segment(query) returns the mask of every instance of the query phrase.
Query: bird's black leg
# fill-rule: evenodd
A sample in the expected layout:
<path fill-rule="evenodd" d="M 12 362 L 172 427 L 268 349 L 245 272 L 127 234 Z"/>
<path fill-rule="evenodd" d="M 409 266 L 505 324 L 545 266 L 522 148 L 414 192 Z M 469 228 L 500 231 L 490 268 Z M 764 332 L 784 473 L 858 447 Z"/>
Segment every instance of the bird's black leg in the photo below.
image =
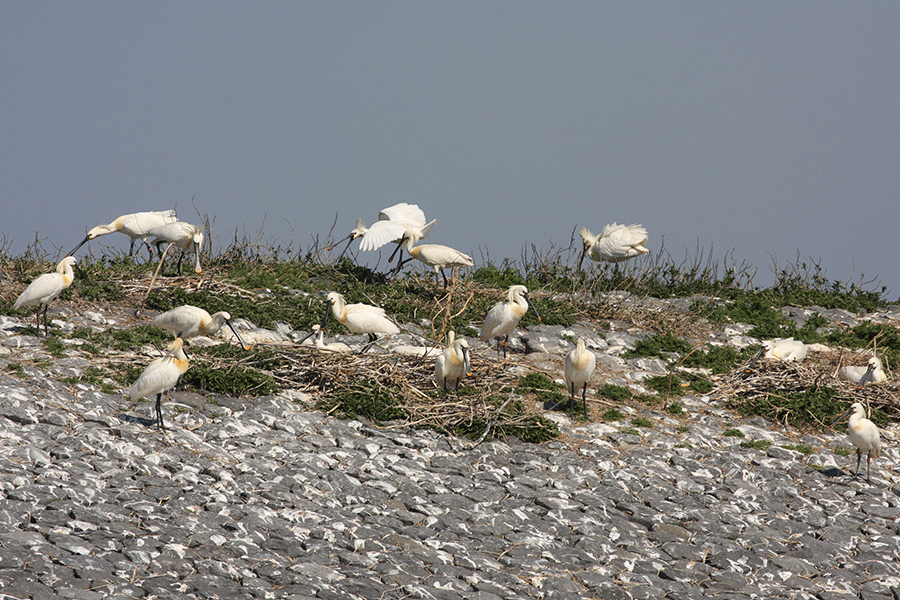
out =
<path fill-rule="evenodd" d="M 166 430 L 163 421 L 161 410 L 161 400 L 162 392 L 157 394 L 156 404 L 157 422 L 158 429 Z"/>
<path fill-rule="evenodd" d="M 857 449 L 857 463 L 856 476 L 859 477 L 860 466 L 861 456 L 861 450 Z"/>
<path fill-rule="evenodd" d="M 574 382 L 569 384 L 570 399 L 569 406 L 569 412 L 570 418 L 574 418 L 574 409 L 573 409 L 575 401 L 574 398 Z"/>
<path fill-rule="evenodd" d="M 181 274 L 181 267 L 183 259 L 186 253 L 182 251 L 179 257 L 176 268 L 176 276 Z"/>

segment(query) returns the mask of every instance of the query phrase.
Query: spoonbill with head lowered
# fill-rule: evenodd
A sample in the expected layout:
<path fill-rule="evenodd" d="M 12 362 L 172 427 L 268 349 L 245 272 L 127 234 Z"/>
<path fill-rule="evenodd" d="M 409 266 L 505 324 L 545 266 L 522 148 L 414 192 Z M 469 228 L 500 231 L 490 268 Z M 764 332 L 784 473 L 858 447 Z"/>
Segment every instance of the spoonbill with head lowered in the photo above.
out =
<path fill-rule="evenodd" d="M 140 212 L 123 215 L 106 225 L 99 225 L 91 229 L 86 236 L 68 255 L 73 255 L 83 244 L 100 236 L 116 232 L 121 232 L 127 235 L 131 241 L 129 251 L 129 256 L 133 255 L 134 244 L 139 239 L 146 240 L 151 230 L 169 223 L 173 223 L 177 221 L 175 210 Z"/>
<path fill-rule="evenodd" d="M 448 346 L 436 360 L 434 374 L 434 380 L 437 386 L 443 389 L 445 394 L 451 385 L 458 395 L 459 386 L 463 376 L 471 376 L 471 366 L 468 351 L 468 343 L 463 337 L 455 338 L 455 333 L 451 330 L 448 334 Z"/>
<path fill-rule="evenodd" d="M 334 352 L 346 352 L 350 351 L 350 347 L 348 345 L 341 342 L 331 342 L 326 344 L 324 341 L 324 331 L 321 325 L 317 324 L 312 326 L 312 331 L 300 340 L 299 344 L 303 345 L 309 337 L 315 335 L 314 345 L 319 351 Z"/>
<path fill-rule="evenodd" d="M 156 402 L 157 428 L 165 429 L 161 412 L 161 397 L 175 386 L 180 376 L 186 372 L 189 367 L 188 358 L 183 349 L 183 342 L 182 338 L 176 338 L 167 349 L 171 352 L 168 356 L 157 358 L 149 364 L 129 390 L 129 395 L 132 401 L 156 394 Z"/>
<path fill-rule="evenodd" d="M 566 357 L 564 370 L 566 385 L 570 395 L 570 417 L 574 416 L 575 395 L 577 388 L 581 387 L 582 397 L 584 406 L 585 418 L 589 417 L 586 402 L 586 388 L 595 369 L 596 357 L 593 352 L 587 349 L 583 338 L 579 338 L 574 349 Z"/>
<path fill-rule="evenodd" d="M 451 278 L 454 278 L 456 269 L 467 266 L 473 266 L 474 262 L 471 257 L 459 251 L 444 245 L 430 244 L 414 246 L 422 237 L 422 232 L 406 229 L 400 244 L 388 260 L 392 261 L 393 257 L 403 246 L 402 242 L 406 242 L 407 252 L 414 258 L 434 269 L 435 279 L 440 271 L 444 281 L 444 289 L 447 289 L 448 281 L 443 269 L 452 268 Z M 424 233 L 427 234 L 434 222 L 424 227 Z"/>
<path fill-rule="evenodd" d="M 585 255 L 588 255 L 592 260 L 616 263 L 622 262 L 649 252 L 646 246 L 649 237 L 646 230 L 641 224 L 623 225 L 615 223 L 605 226 L 598 235 L 592 234 L 590 230 L 585 227 L 579 231 L 583 241 L 583 250 L 579 263 L 580 271 Z"/>
<path fill-rule="evenodd" d="M 867 457 L 867 481 L 870 481 L 870 466 L 872 458 L 878 458 L 880 451 L 880 434 L 876 425 L 866 417 L 865 410 L 861 403 L 857 402 L 852 404 L 849 410 L 836 421 L 841 421 L 849 415 L 848 432 L 851 443 L 857 448 L 857 463 L 856 476 L 859 476 L 861 457 L 864 452 Z"/>
<path fill-rule="evenodd" d="M 162 260 L 162 253 L 160 246 L 165 243 L 171 243 L 182 251 L 176 266 L 176 273 L 180 273 L 181 263 L 188 250 L 193 247 L 195 255 L 195 272 L 199 274 L 202 270 L 200 263 L 200 253 L 203 240 L 202 228 L 182 221 L 172 222 L 156 228 L 149 232 L 155 239 L 152 243 L 156 246 L 157 250 Z"/>
<path fill-rule="evenodd" d="M 215 335 L 224 325 L 228 326 L 244 350 L 251 349 L 244 341 L 231 321 L 231 315 L 227 312 L 221 311 L 211 315 L 204 309 L 190 305 L 184 305 L 158 315 L 153 319 L 152 324 L 173 334 L 178 338 L 185 340 L 202 335 Z"/>
<path fill-rule="evenodd" d="M 480 341 L 486 341 L 496 337 L 497 341 L 497 353 L 500 353 L 500 337 L 505 336 L 503 347 L 503 355 L 506 359 L 506 350 L 509 338 L 509 334 L 515 327 L 530 307 L 540 321 L 541 319 L 536 307 L 528 302 L 528 295 L 527 288 L 523 285 L 512 285 L 508 291 L 507 301 L 500 301 L 491 308 L 485 318 L 480 335 Z"/>
<path fill-rule="evenodd" d="M 399 327 L 387 317 L 383 308 L 360 303 L 348 304 L 340 293 L 330 292 L 327 296 L 329 306 L 326 311 L 321 328 L 322 332 L 326 329 L 329 312 L 352 332 L 356 333 L 367 334 L 370 344 L 376 342 L 378 333 L 389 334 L 401 333 Z"/>
<path fill-rule="evenodd" d="M 14 309 L 30 306 L 37 306 L 36 312 L 37 318 L 37 335 L 40 336 L 40 319 L 41 310 L 43 306 L 45 335 L 49 336 L 49 332 L 47 320 L 47 313 L 50 303 L 75 281 L 73 267 L 76 262 L 75 258 L 67 256 L 57 265 L 56 272 L 43 274 L 33 280 L 19 296 L 13 305 Z"/>

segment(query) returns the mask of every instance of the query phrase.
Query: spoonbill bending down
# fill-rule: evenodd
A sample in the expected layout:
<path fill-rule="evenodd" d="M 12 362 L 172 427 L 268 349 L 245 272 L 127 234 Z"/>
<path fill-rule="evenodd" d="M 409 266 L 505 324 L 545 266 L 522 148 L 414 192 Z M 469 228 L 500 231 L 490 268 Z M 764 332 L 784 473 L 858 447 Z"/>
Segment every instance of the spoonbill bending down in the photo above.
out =
<path fill-rule="evenodd" d="M 244 350 L 249 350 L 250 346 L 245 343 L 231 321 L 231 315 L 227 312 L 221 311 L 211 315 L 204 309 L 190 305 L 184 305 L 158 315 L 153 319 L 152 324 L 173 334 L 178 338 L 185 340 L 202 335 L 214 336 L 225 324 L 229 327 Z"/>
<path fill-rule="evenodd" d="M 395 254 L 403 247 L 402 242 L 406 242 L 407 252 L 414 258 L 434 269 L 436 285 L 438 272 L 443 276 L 445 290 L 447 288 L 448 282 L 444 269 L 448 268 L 452 269 L 451 278 L 455 278 L 455 271 L 462 267 L 475 265 L 473 259 L 469 256 L 459 251 L 444 245 L 429 244 L 413 246 L 423 237 L 420 232 L 412 230 L 406 230 L 400 244 L 389 259 L 389 263 Z M 431 228 L 431 224 L 427 225 L 425 233 Z"/>
<path fill-rule="evenodd" d="M 320 351 L 333 352 L 347 352 L 351 349 L 348 345 L 341 342 L 331 342 L 326 344 L 324 341 L 324 331 L 319 323 L 312 326 L 312 332 L 300 340 L 299 344 L 303 345 L 309 337 L 315 336 L 314 346 Z"/>
<path fill-rule="evenodd" d="M 446 393 L 451 385 L 458 395 L 458 389 L 463 376 L 471 376 L 471 368 L 467 342 L 463 337 L 455 338 L 455 333 L 451 330 L 448 334 L 448 346 L 436 360 L 434 374 L 434 383 Z"/>
<path fill-rule="evenodd" d="M 586 402 L 586 388 L 595 369 L 596 357 L 593 352 L 587 349 L 583 339 L 579 338 L 574 349 L 567 355 L 565 362 L 565 379 L 567 388 L 570 394 L 570 417 L 574 416 L 575 395 L 577 388 L 581 388 L 585 417 L 589 417 Z"/>
<path fill-rule="evenodd" d="M 129 256 L 133 255 L 134 244 L 139 239 L 146 240 L 152 230 L 163 225 L 177 221 L 175 210 L 140 212 L 123 215 L 106 225 L 99 225 L 91 229 L 86 236 L 68 255 L 73 255 L 83 244 L 100 236 L 116 232 L 121 232 L 127 235 L 131 241 L 129 251 Z"/>
<path fill-rule="evenodd" d="M 185 255 L 193 245 L 195 256 L 195 273 L 201 273 L 200 254 L 203 238 L 202 228 L 185 222 L 177 221 L 154 229 L 149 233 L 155 238 L 153 242 L 162 260 L 161 244 L 171 243 L 182 251 L 176 266 L 176 274 L 180 273 L 182 261 Z"/>
<path fill-rule="evenodd" d="M 183 349 L 183 342 L 182 338 L 176 338 L 168 348 L 170 355 L 153 360 L 141 374 L 129 390 L 129 397 L 134 401 L 156 394 L 156 411 L 158 428 L 165 429 L 161 412 L 161 397 L 175 386 L 181 375 L 186 372 L 189 367 L 188 358 Z"/>
<path fill-rule="evenodd" d="M 861 403 L 852 403 L 849 410 L 836 421 L 840 421 L 850 415 L 848 429 L 850 441 L 857 448 L 857 463 L 856 476 L 859 476 L 861 457 L 864 452 L 867 457 L 867 482 L 870 482 L 870 466 L 872 458 L 878 458 L 880 451 L 880 434 L 878 428 L 872 421 L 865 417 L 865 410 Z"/>
<path fill-rule="evenodd" d="M 326 309 L 325 315 L 321 328 L 322 332 L 326 329 L 329 313 L 333 314 L 336 319 L 348 328 L 351 332 L 367 334 L 371 345 L 377 340 L 376 334 L 395 334 L 400 333 L 399 327 L 387 317 L 385 312 L 382 308 L 360 303 L 348 304 L 340 293 L 330 292 L 327 296 L 330 310 Z"/>
<path fill-rule="evenodd" d="M 581 228 L 580 235 L 583 240 L 583 250 L 579 263 L 579 271 L 586 253 L 592 260 L 618 263 L 648 253 L 649 249 L 645 247 L 648 241 L 648 235 L 646 230 L 641 224 L 623 225 L 615 223 L 604 226 L 599 235 L 592 234 L 588 228 Z"/>
<path fill-rule="evenodd" d="M 73 267 L 77 260 L 71 256 L 67 256 L 57 265 L 56 272 L 43 274 L 33 280 L 19 296 L 13 305 L 14 309 L 30 306 L 36 306 L 37 325 L 37 335 L 40 336 L 40 319 L 41 309 L 43 306 L 45 335 L 49 336 L 49 332 L 47 320 L 47 313 L 50 303 L 59 296 L 61 292 L 72 284 L 74 279 Z"/>
<path fill-rule="evenodd" d="M 861 385 L 867 383 L 881 383 L 886 381 L 886 376 L 883 370 L 881 361 L 876 357 L 870 357 L 867 362 L 867 367 L 857 366 L 845 366 L 840 368 L 838 372 L 839 379 L 858 383 Z"/>
<path fill-rule="evenodd" d="M 506 359 L 509 334 L 515 328 L 519 321 L 525 314 L 530 306 L 540 322 L 542 320 L 535 306 L 529 304 L 527 289 L 524 285 L 514 285 L 509 288 L 507 300 L 499 302 L 492 307 L 486 316 L 480 335 L 480 341 L 486 341 L 496 337 L 497 341 L 497 350 L 498 356 L 500 351 L 500 337 L 505 336 L 503 347 L 503 355 Z"/>

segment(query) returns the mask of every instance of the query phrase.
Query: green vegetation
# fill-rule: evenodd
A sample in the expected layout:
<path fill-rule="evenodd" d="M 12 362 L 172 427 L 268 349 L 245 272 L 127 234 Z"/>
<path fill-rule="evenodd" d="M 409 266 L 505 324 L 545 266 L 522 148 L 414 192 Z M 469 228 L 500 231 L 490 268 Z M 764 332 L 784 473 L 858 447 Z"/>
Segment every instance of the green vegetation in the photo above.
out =
<path fill-rule="evenodd" d="M 724 431 L 722 435 L 725 437 L 733 437 L 744 438 L 745 434 L 738 429 L 732 428 Z"/>
<path fill-rule="evenodd" d="M 710 344 L 695 348 L 688 340 L 693 325 L 705 318 L 721 323 L 741 321 L 755 327 L 748 334 L 759 338 L 788 337 L 856 348 L 876 347 L 889 364 L 900 362 L 900 333 L 890 325 L 865 323 L 849 329 L 832 329 L 824 318 L 815 314 L 801 328 L 782 314 L 782 306 L 816 306 L 868 312 L 887 305 L 883 292 L 867 290 L 864 284 L 828 281 L 819 265 L 802 263 L 777 270 L 774 284 L 764 290 L 753 286 L 754 267 L 735 264 L 728 256 L 720 263 L 704 252 L 676 264 L 667 251 L 655 253 L 652 259 L 613 267 L 586 262 L 582 272 L 575 269 L 581 246 L 576 240 L 568 248 L 528 249 L 520 261 L 504 260 L 498 265 L 487 261 L 459 277 L 457 285 L 446 296 L 426 269 L 408 268 L 394 280 L 346 258 L 331 264 L 324 250 L 315 247 L 304 253 L 288 248 L 261 248 L 256 244 L 238 240 L 218 255 L 204 254 L 204 274 L 197 278 L 187 269 L 183 278 L 158 277 L 148 296 L 145 288 L 158 263 L 125 256 L 79 259 L 75 282 L 58 302 L 129 303 L 150 313 L 190 303 L 213 313 L 224 310 L 270 330 L 280 321 L 297 330 L 309 330 L 326 312 L 326 291 L 340 291 L 348 301 L 380 305 L 399 322 L 421 324 L 427 337 L 437 337 L 452 329 L 464 336 L 474 337 L 485 314 L 513 284 L 525 284 L 544 324 L 570 326 L 577 321 L 595 322 L 599 331 L 605 319 L 633 320 L 654 333 L 624 354 L 624 358 L 653 357 L 665 360 L 667 373 L 643 381 L 651 395 L 634 394 L 629 388 L 606 384 L 596 394 L 619 405 L 665 406 L 666 413 L 679 418 L 686 412 L 678 399 L 685 394 L 706 394 L 713 390 L 713 380 L 700 373 L 727 374 L 749 359 L 755 349 L 738 350 Z M 542 373 L 530 373 L 515 383 L 479 380 L 460 389 L 461 400 L 487 408 L 481 416 L 433 425 L 440 430 L 476 438 L 484 434 L 541 441 L 559 434 L 553 424 L 525 409 L 532 400 L 546 407 L 569 408 L 567 390 Z M 242 349 L 226 344 L 209 347 L 187 347 L 191 365 L 180 384 L 201 393 L 249 396 L 274 393 L 292 380 L 284 375 L 297 366 L 298 356 L 293 350 Z M 367 418 L 377 422 L 418 420 L 409 399 L 425 395 L 434 403 L 445 399 L 421 384 L 417 395 L 398 384 L 358 379 L 349 384 L 334 381 L 334 374 L 322 369 L 304 375 L 298 383 L 321 386 L 321 408 L 346 418 Z M 126 328 L 78 329 L 67 336 L 80 342 L 72 345 L 60 331 L 40 343 L 51 356 L 107 357 L 148 347 L 165 349 L 172 336 L 145 323 Z M 797 426 L 820 426 L 846 407 L 836 390 L 820 385 L 800 392 L 773 391 L 763 400 L 732 399 L 732 409 Z M 0 273 L 21 287 L 56 266 L 40 248 L 31 247 L 24 257 L 0 256 Z M 69 383 L 84 382 L 110 391 L 110 379 L 125 389 L 147 364 L 112 363 L 90 368 Z M 661 314 L 620 305 L 621 291 L 634 297 L 691 298 L 690 311 Z M 0 295 L 0 314 L 11 314 L 15 294 Z M 603 412 L 604 421 L 624 421 L 623 412 L 614 408 Z M 525 328 L 538 323 L 531 310 L 520 321 Z M 635 418 L 629 431 L 635 433 L 651 424 Z M 347 331 L 343 326 L 330 320 L 328 334 Z M 876 409 L 873 420 L 883 425 L 886 416 Z M 9 363 L 6 372 L 21 372 L 23 367 Z M 29 325 L 21 333 L 36 333 Z M 34 312 L 16 311 L 20 317 Z"/>
<path fill-rule="evenodd" d="M 624 414 L 620 411 L 616 409 L 607 409 L 603 414 L 601 418 L 607 422 L 611 422 L 620 421 L 625 418 Z"/>
<path fill-rule="evenodd" d="M 745 448 L 750 448 L 764 451 L 768 449 L 772 444 L 772 442 L 765 440 L 745 440 L 740 443 L 740 447 Z"/>

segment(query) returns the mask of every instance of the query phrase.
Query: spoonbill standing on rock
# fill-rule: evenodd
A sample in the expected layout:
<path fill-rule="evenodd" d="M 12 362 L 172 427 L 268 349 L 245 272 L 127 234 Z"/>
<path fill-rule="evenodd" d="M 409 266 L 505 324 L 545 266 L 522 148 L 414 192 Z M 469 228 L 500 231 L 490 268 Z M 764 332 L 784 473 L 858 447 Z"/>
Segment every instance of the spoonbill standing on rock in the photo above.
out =
<path fill-rule="evenodd" d="M 67 256 L 57 265 L 56 272 L 42 274 L 29 284 L 25 290 L 21 293 L 13 305 L 13 309 L 30 306 L 37 306 L 36 312 L 37 318 L 37 335 L 40 336 L 40 319 L 41 309 L 43 306 L 45 335 L 49 336 L 49 332 L 47 320 L 47 313 L 50 302 L 59 296 L 62 291 L 70 286 L 74 280 L 74 274 L 73 267 L 77 260 L 71 256 Z"/>
<path fill-rule="evenodd" d="M 500 351 L 500 336 L 506 336 L 503 345 L 503 355 L 506 359 L 509 335 L 530 307 L 541 322 L 540 316 L 535 306 L 529 304 L 527 288 L 523 285 L 513 285 L 509 288 L 507 300 L 499 302 L 491 308 L 485 318 L 480 335 L 480 341 L 486 341 L 496 337 L 497 341 L 497 350 L 498 356 Z"/>
<path fill-rule="evenodd" d="M 185 340 L 202 335 L 215 335 L 226 324 L 235 336 L 244 350 L 250 350 L 249 345 L 245 343 L 231 321 L 231 315 L 227 312 L 221 311 L 211 315 L 204 309 L 190 305 L 184 305 L 158 315 L 153 319 L 152 324 L 173 334 L 178 338 Z"/>
<path fill-rule="evenodd" d="M 649 249 L 645 247 L 648 241 L 648 235 L 646 230 L 641 224 L 623 225 L 615 223 L 605 226 L 598 235 L 592 234 L 590 230 L 585 227 L 580 230 L 580 235 L 583 240 L 583 250 L 579 263 L 579 271 L 586 253 L 592 260 L 618 263 L 648 253 Z"/>
<path fill-rule="evenodd" d="M 468 343 L 463 337 L 455 338 L 455 333 L 451 330 L 448 334 L 448 346 L 436 360 L 434 374 L 434 380 L 437 386 L 443 389 L 445 394 L 448 390 L 451 384 L 458 395 L 459 384 L 464 376 L 471 376 L 471 366 L 468 351 Z"/>
<path fill-rule="evenodd" d="M 876 357 L 869 357 L 866 367 L 848 365 L 840 368 L 838 372 L 838 378 L 844 380 L 858 383 L 862 385 L 866 383 L 881 383 L 886 381 L 886 376 L 883 370 L 881 361 Z"/>
<path fill-rule="evenodd" d="M 857 450 L 857 463 L 856 476 L 859 476 L 861 457 L 864 452 L 867 457 L 867 482 L 870 482 L 870 466 L 872 458 L 878 458 L 880 451 L 880 434 L 878 428 L 872 421 L 865 417 L 865 410 L 861 403 L 856 402 L 851 405 L 850 409 L 835 422 L 841 421 L 849 415 L 848 432 L 850 440 Z"/>
<path fill-rule="evenodd" d="M 414 258 L 434 269 L 436 285 L 438 272 L 443 276 L 445 290 L 449 283 L 443 269 L 452 268 L 451 279 L 455 278 L 456 269 L 466 266 L 473 266 L 474 262 L 471 257 L 459 251 L 444 245 L 430 244 L 415 246 L 413 245 L 422 239 L 422 233 L 412 230 L 406 230 L 400 244 L 391 256 L 389 262 L 393 259 L 394 254 L 402 249 L 405 240 L 407 252 Z M 424 227 L 426 235 L 434 222 Z"/>
<path fill-rule="evenodd" d="M 156 246 L 157 250 L 162 260 L 162 253 L 160 246 L 165 243 L 171 243 L 182 251 L 176 266 L 176 274 L 180 273 L 181 263 L 188 250 L 193 246 L 195 255 L 195 273 L 201 273 L 200 254 L 203 238 L 202 228 L 185 222 L 178 221 L 173 223 L 169 223 L 153 229 L 150 233 L 155 239 L 152 243 Z"/>
<path fill-rule="evenodd" d="M 586 388 L 595 369 L 596 357 L 593 352 L 587 349 L 583 338 L 579 338 L 574 349 L 566 357 L 564 370 L 566 385 L 570 395 L 570 417 L 574 417 L 575 393 L 577 388 L 581 386 L 582 397 L 584 406 L 585 418 L 589 417 L 586 402 Z"/>
<path fill-rule="evenodd" d="M 161 397 L 175 386 L 181 375 L 186 372 L 189 367 L 188 358 L 183 349 L 183 342 L 182 338 L 176 338 L 168 348 L 170 355 L 155 359 L 149 364 L 129 390 L 129 395 L 132 401 L 147 397 L 156 394 L 156 403 L 157 427 L 161 429 L 165 429 L 161 412 Z"/>
<path fill-rule="evenodd" d="M 329 306 L 325 314 L 321 328 L 322 332 L 326 329 L 329 312 L 333 314 L 336 319 L 348 328 L 350 332 L 368 334 L 370 345 L 376 341 L 378 333 L 389 334 L 396 334 L 400 333 L 399 327 L 387 317 L 383 308 L 360 303 L 348 304 L 340 293 L 330 292 L 327 296 Z M 369 347 L 367 346 L 362 350 L 364 351 Z"/>
<path fill-rule="evenodd" d="M 116 232 L 121 232 L 127 235 L 131 240 L 129 251 L 129 256 L 133 255 L 134 244 L 139 239 L 146 240 L 152 230 L 167 224 L 177 222 L 176 210 L 141 212 L 123 215 L 106 225 L 99 225 L 91 229 L 86 236 L 68 255 L 73 255 L 83 244 L 100 236 Z"/>

